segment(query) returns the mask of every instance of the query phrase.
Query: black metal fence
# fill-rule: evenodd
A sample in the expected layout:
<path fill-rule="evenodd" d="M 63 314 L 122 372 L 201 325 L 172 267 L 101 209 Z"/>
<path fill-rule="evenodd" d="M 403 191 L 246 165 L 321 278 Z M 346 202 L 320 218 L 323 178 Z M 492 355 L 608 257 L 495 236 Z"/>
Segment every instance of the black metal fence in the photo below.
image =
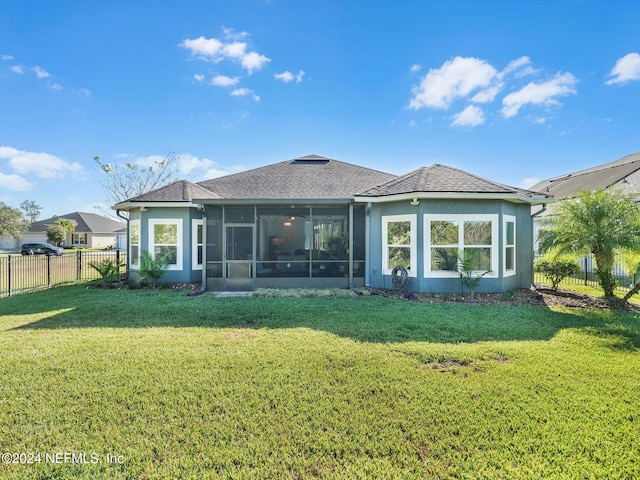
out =
<path fill-rule="evenodd" d="M 116 264 L 123 264 L 120 269 L 121 275 L 126 275 L 126 252 L 118 250 L 98 251 L 87 251 L 79 250 L 72 253 L 66 253 L 60 256 L 48 255 L 12 255 L 0 256 L 0 298 L 36 289 L 45 288 L 61 284 L 94 280 L 102 277 L 90 264 L 100 265 L 104 260 L 110 260 Z"/>
<path fill-rule="evenodd" d="M 560 288 L 564 285 L 582 285 L 586 286 L 599 287 L 598 280 L 595 271 L 595 262 L 592 255 L 577 261 L 581 266 L 581 270 L 578 274 L 565 278 L 561 284 Z M 620 262 L 616 262 L 613 271 L 614 278 L 616 279 L 616 289 L 622 291 L 629 291 L 636 282 L 640 281 L 640 276 L 627 272 Z M 551 285 L 551 283 L 543 274 L 535 272 L 534 275 L 534 283 L 542 285 Z M 541 255 L 536 255 L 536 259 L 541 257 Z"/>

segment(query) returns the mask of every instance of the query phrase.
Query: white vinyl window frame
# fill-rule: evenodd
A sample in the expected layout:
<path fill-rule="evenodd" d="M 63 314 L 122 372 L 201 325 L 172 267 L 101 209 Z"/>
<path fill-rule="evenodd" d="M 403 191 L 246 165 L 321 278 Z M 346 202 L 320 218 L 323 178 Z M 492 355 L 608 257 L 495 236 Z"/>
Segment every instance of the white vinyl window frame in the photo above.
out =
<path fill-rule="evenodd" d="M 71 234 L 72 240 L 72 245 L 86 245 L 85 238 L 86 234 L 82 233 L 73 233 Z"/>
<path fill-rule="evenodd" d="M 409 248 L 410 252 L 410 267 L 407 271 L 410 277 L 417 277 L 417 214 L 407 214 L 405 215 L 391 215 L 382 217 L 382 270 L 384 275 L 391 275 L 393 269 L 389 265 L 389 248 L 397 247 L 404 248 Z M 410 241 L 409 245 L 397 245 L 388 243 L 388 224 L 397 222 L 410 222 Z"/>
<path fill-rule="evenodd" d="M 183 219 L 149 219 L 148 224 L 148 249 L 153 259 L 155 259 L 155 250 L 157 246 L 170 247 L 176 246 L 176 263 L 167 265 L 168 270 L 183 270 Z M 177 243 L 155 243 L 155 225 L 177 225 Z"/>
<path fill-rule="evenodd" d="M 424 220 L 424 278 L 458 278 L 459 274 L 454 271 L 431 270 L 431 221 L 454 221 L 458 222 L 458 244 L 449 246 L 457 249 L 461 253 L 465 248 L 476 248 L 485 246 L 467 245 L 464 244 L 464 223 L 468 221 L 473 222 L 482 221 L 491 222 L 491 240 L 490 271 L 483 278 L 499 278 L 499 256 L 500 252 L 499 229 L 499 214 L 425 214 L 423 218 Z M 483 271 L 477 271 L 478 275 L 484 273 Z"/>
<path fill-rule="evenodd" d="M 192 238 L 191 246 L 192 258 L 192 270 L 202 270 L 202 262 L 198 262 L 198 256 L 199 248 L 203 253 L 204 245 L 202 241 L 198 242 L 198 229 L 204 229 L 204 223 L 202 219 L 193 219 L 192 222 Z M 202 231 L 201 236 L 202 240 L 204 240 L 204 231 Z"/>
<path fill-rule="evenodd" d="M 503 215 L 503 275 L 504 277 L 516 275 L 516 251 L 517 253 L 516 245 L 517 241 L 516 230 L 516 217 L 511 215 Z M 508 242 L 508 224 L 513 224 L 513 243 Z M 512 251 L 512 268 L 507 270 L 507 260 L 510 248 Z"/>
<path fill-rule="evenodd" d="M 129 223 L 128 256 L 129 268 L 136 270 L 140 268 L 141 244 L 141 222 L 138 218 L 137 220 L 130 220 Z M 134 241 L 134 235 L 137 235 L 137 241 Z M 134 252 L 134 247 L 137 247 L 137 252 Z"/>

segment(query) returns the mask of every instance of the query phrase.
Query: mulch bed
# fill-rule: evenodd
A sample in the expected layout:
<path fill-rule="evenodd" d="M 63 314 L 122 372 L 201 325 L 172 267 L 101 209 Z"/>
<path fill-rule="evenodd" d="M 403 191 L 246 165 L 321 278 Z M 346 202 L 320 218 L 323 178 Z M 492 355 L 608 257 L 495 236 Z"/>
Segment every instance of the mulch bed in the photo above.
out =
<path fill-rule="evenodd" d="M 430 294 L 407 292 L 397 292 L 390 290 L 375 290 L 373 294 L 397 299 L 418 301 L 428 303 L 461 303 L 485 305 L 493 305 L 498 304 L 514 306 L 538 306 L 561 305 L 576 308 L 588 308 L 611 309 L 627 311 L 640 311 L 640 305 L 626 303 L 617 298 L 610 300 L 579 293 L 561 290 L 557 292 L 547 288 L 540 287 L 528 289 L 518 289 L 503 293 L 476 293 L 472 299 L 469 294 L 451 293 L 444 294 L 436 293 Z"/>

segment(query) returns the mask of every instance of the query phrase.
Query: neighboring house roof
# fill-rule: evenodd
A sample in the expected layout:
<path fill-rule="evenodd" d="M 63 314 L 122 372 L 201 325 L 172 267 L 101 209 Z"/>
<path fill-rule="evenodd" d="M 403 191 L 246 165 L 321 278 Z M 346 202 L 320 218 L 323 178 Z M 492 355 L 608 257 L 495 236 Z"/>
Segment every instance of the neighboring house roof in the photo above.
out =
<path fill-rule="evenodd" d="M 519 197 L 522 202 L 546 197 L 546 195 L 534 191 L 517 188 L 494 182 L 459 169 L 437 164 L 427 167 L 423 167 L 358 194 L 357 197 L 385 197 L 402 195 L 425 194 L 451 194 L 449 196 L 475 194 L 484 194 L 488 196 L 507 197 Z"/>
<path fill-rule="evenodd" d="M 325 199 L 350 199 L 358 192 L 395 178 L 397 176 L 376 170 L 315 155 L 289 160 L 239 173 L 200 182 L 199 185 L 216 194 L 222 199 L 237 200 Z"/>
<path fill-rule="evenodd" d="M 61 219 L 69 220 L 74 226 L 76 232 L 95 233 L 112 233 L 122 228 L 124 224 L 100 215 L 82 212 L 73 212 L 64 215 L 56 216 L 43 220 L 32 223 L 27 232 L 37 233 L 46 231 L 47 227 L 52 224 Z"/>
<path fill-rule="evenodd" d="M 567 174 L 544 180 L 531 187 L 532 189 L 558 197 L 570 196 L 580 189 L 595 190 L 602 188 L 607 188 L 620 183 L 624 183 L 626 178 L 640 170 L 640 153 L 635 153 L 612 162 Z M 640 195 L 640 185 L 635 188 L 625 187 L 626 191 L 637 191 Z"/>

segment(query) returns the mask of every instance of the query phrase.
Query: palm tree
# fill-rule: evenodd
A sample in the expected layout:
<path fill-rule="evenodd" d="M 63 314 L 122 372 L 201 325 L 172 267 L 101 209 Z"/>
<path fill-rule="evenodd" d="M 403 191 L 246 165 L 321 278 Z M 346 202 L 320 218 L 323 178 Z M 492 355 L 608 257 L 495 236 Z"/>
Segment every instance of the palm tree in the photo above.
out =
<path fill-rule="evenodd" d="M 596 262 L 598 281 L 604 292 L 606 298 L 614 297 L 615 280 L 613 270 L 616 253 L 622 249 L 640 251 L 640 212 L 633 196 L 614 189 L 600 189 L 595 191 L 581 190 L 577 192 L 575 197 L 569 197 L 562 199 L 553 206 L 551 213 L 544 222 L 544 226 L 539 235 L 540 251 L 544 253 L 555 249 L 559 253 L 577 255 L 593 254 Z"/>

